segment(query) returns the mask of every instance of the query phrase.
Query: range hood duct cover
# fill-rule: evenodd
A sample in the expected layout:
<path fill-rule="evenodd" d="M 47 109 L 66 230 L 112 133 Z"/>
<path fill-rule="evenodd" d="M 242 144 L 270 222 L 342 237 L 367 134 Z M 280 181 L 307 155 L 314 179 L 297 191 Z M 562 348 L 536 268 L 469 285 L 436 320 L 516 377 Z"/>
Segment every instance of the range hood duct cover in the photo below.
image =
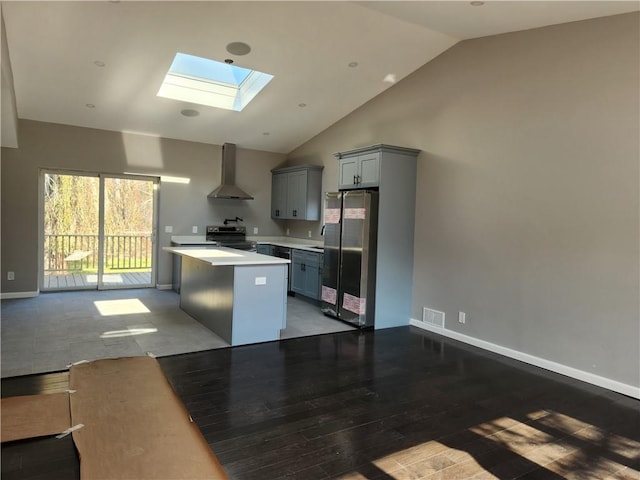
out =
<path fill-rule="evenodd" d="M 226 143 L 222 145 L 221 180 L 221 185 L 212 191 L 208 196 L 209 198 L 224 199 L 236 199 L 249 200 L 254 198 L 235 185 L 235 162 L 236 144 Z"/>

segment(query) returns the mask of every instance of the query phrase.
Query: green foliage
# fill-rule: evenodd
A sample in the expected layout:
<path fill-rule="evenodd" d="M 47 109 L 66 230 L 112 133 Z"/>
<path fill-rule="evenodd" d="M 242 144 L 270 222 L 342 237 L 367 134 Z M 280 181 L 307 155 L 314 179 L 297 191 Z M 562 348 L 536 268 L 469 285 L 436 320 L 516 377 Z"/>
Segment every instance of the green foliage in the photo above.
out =
<path fill-rule="evenodd" d="M 97 268 L 99 217 L 100 178 L 83 175 L 51 174 L 47 173 L 44 177 L 44 196 L 45 270 L 89 270 Z M 150 237 L 152 233 L 153 205 L 153 182 L 121 178 L 104 177 L 104 202 L 105 268 L 145 268 L 151 265 Z M 64 261 L 74 252 L 90 252 L 79 261 Z"/>

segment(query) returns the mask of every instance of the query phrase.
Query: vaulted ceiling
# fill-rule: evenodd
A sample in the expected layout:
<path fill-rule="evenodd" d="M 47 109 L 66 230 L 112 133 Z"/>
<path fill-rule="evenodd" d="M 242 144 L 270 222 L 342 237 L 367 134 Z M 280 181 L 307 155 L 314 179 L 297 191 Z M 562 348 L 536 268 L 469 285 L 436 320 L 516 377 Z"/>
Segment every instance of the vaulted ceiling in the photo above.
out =
<path fill-rule="evenodd" d="M 214 2 L 122 1 L 27 2 L 1 2 L 8 50 L 3 59 L 3 96 L 13 80 L 18 118 L 118 131 L 125 131 L 214 144 L 230 142 L 245 148 L 288 153 L 385 90 L 461 40 L 638 10 L 638 2 L 622 1 L 489 1 L 477 7 L 466 1 L 360 2 L 241 2 Z M 231 59 L 236 65 L 275 75 L 267 86 L 241 113 L 157 97 L 158 90 L 177 51 L 221 61 Z M 247 55 L 235 55 L 226 50 L 230 42 L 244 42 L 252 48 Z M 180 114 L 183 109 L 197 110 L 199 115 L 188 117 Z M 3 101 L 3 121 L 8 114 L 8 101 Z"/>

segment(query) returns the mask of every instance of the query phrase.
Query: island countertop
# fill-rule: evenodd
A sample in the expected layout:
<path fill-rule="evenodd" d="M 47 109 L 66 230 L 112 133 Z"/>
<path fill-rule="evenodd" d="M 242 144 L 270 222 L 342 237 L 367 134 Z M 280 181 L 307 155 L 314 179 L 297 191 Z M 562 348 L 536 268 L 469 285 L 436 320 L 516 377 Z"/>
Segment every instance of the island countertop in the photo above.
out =
<path fill-rule="evenodd" d="M 195 259 L 209 264 L 213 266 L 238 266 L 261 265 L 267 265 L 288 264 L 291 260 L 271 256 L 225 247 L 205 248 L 199 247 L 163 247 L 163 250 L 174 254 Z"/>

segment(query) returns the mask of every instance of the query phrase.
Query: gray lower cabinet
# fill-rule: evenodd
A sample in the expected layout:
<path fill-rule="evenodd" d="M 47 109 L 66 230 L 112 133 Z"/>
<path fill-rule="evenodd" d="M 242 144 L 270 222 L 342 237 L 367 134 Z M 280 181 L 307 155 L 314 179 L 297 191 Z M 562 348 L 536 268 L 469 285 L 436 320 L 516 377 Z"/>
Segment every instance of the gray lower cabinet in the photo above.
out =
<path fill-rule="evenodd" d="M 185 312 L 215 333 L 232 346 L 278 340 L 281 329 L 286 328 L 286 308 L 287 304 L 286 281 L 286 264 L 258 264 L 214 265 L 189 256 L 183 256 L 182 281 L 180 296 L 180 306 Z"/>
<path fill-rule="evenodd" d="M 275 219 L 292 219 L 314 221 L 320 220 L 321 188 L 323 166 L 307 166 L 286 167 L 272 170 L 272 184 L 271 217 Z"/>
<path fill-rule="evenodd" d="M 296 293 L 317 300 L 321 298 L 320 294 L 323 259 L 322 253 L 309 252 L 295 249 L 292 252 L 291 290 Z"/>

